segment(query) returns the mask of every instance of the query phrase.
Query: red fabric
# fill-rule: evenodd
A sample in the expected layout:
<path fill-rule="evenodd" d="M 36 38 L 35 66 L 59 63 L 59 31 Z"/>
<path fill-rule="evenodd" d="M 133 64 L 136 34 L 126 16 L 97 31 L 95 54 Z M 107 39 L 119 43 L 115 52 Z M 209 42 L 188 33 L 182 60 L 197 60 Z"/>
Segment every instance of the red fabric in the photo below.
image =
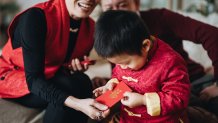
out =
<path fill-rule="evenodd" d="M 120 81 L 113 90 L 109 90 L 107 91 L 102 95 L 96 98 L 95 100 L 102 104 L 107 105 L 109 107 L 111 107 L 118 102 L 123 98 L 123 94 L 126 92 L 131 92 L 131 90 L 125 83 L 121 81 L 121 83 Z"/>
<path fill-rule="evenodd" d="M 144 94 L 148 92 L 157 92 L 160 98 L 161 108 L 161 112 L 160 116 L 151 116 L 147 113 L 146 106 L 141 106 L 133 108 L 129 108 L 122 105 L 121 112 L 121 123 L 149 123 L 179 123 L 179 117 L 186 123 L 188 122 L 186 117 L 183 115 L 183 111 L 184 111 L 188 104 L 190 92 L 190 85 L 186 65 L 183 59 L 174 51 L 166 44 L 160 40 L 156 39 L 157 43 L 156 50 L 153 49 L 148 62 L 142 69 L 138 71 L 133 71 L 128 69 L 122 70 L 118 64 L 113 71 L 113 77 L 119 80 L 124 82 L 131 88 L 133 92 L 138 92 L 136 93 Z M 133 116 L 129 116 L 125 110 L 124 112 L 124 107 L 135 114 L 141 114 L 142 116 L 141 118 Z M 131 77 L 139 82 L 128 81 L 122 78 L 122 76 Z"/>
<path fill-rule="evenodd" d="M 65 1 L 63 0 L 50 0 L 50 1 L 38 4 L 39 5 L 33 6 L 40 8 L 45 11 L 45 15 L 47 23 L 46 48 L 45 46 L 45 69 L 44 73 L 47 79 L 53 77 L 55 73 L 63 63 L 65 58 L 68 46 L 69 34 L 69 30 L 70 26 L 69 24 L 70 20 L 68 12 L 66 8 Z M 9 39 L 2 51 L 2 57 L 0 61 L 0 77 L 5 77 L 5 79 L 0 81 L 0 97 L 9 98 L 20 97 L 29 93 L 26 83 L 26 80 L 24 74 L 24 66 L 22 52 L 22 48 L 13 49 L 11 43 L 11 37 L 13 34 L 14 28 L 21 14 L 23 14 L 25 11 L 16 16 L 12 22 L 9 27 L 8 33 L 9 35 Z M 89 53 L 92 48 L 93 44 L 94 21 L 88 18 L 82 20 L 76 44 L 71 58 L 81 58 L 85 55 Z M 17 65 L 20 68 L 17 70 L 13 69 L 8 70 L 8 68 L 12 68 Z"/>
<path fill-rule="evenodd" d="M 166 9 L 153 9 L 151 10 L 145 11 L 141 11 L 140 14 L 142 18 L 147 24 L 151 33 L 167 43 L 175 50 L 180 54 L 182 55 L 186 62 L 187 62 L 190 79 L 192 81 L 200 77 L 205 74 L 204 69 L 201 65 L 190 59 L 189 58 L 187 52 L 184 51 L 182 43 L 182 40 L 187 40 L 197 44 L 202 44 L 202 45 L 207 52 L 213 64 L 215 74 L 215 78 L 218 80 L 218 48 L 218 28 L 212 26 L 181 15 Z"/>

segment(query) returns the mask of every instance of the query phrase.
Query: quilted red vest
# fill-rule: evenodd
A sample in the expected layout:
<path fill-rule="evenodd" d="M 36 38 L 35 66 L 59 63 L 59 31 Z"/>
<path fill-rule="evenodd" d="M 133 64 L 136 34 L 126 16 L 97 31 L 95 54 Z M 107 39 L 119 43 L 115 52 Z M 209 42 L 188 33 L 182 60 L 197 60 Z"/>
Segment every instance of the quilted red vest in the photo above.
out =
<path fill-rule="evenodd" d="M 44 73 L 47 79 L 53 77 L 56 72 L 63 63 L 67 52 L 69 37 L 70 20 L 68 10 L 67 12 L 65 1 L 63 0 L 50 0 L 50 1 L 38 4 L 33 7 L 41 8 L 44 11 L 47 23 L 47 31 L 45 49 L 45 66 Z M 25 11 L 17 15 L 12 22 L 9 27 L 8 32 L 9 38 L 7 43 L 4 47 L 2 51 L 2 55 L 0 58 L 0 98 L 11 98 L 20 97 L 29 93 L 28 87 L 27 87 L 25 75 L 24 70 L 24 65 L 23 61 L 22 48 L 13 49 L 12 44 L 11 36 L 13 35 L 14 29 L 16 25 L 19 18 Z M 94 21 L 90 18 L 86 18 L 81 21 L 81 25 L 80 27 L 78 36 L 71 58 L 81 58 L 85 55 L 89 53 L 92 48 L 93 44 Z"/>

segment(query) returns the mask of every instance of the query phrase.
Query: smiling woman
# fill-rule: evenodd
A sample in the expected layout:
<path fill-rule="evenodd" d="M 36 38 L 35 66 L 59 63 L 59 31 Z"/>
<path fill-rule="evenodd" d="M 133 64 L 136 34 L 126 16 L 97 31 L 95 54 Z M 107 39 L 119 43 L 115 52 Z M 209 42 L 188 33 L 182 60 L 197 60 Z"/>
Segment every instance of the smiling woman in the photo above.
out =
<path fill-rule="evenodd" d="M 81 64 L 80 60 L 87 60 L 86 54 L 88 55 L 93 46 L 93 41 L 94 21 L 89 16 L 97 4 L 98 0 L 49 0 L 49 1 L 35 5 L 17 15 L 11 23 L 9 30 L 9 38 L 7 43 L 2 50 L 2 57 L 0 57 L 0 76 L 1 78 L 0 83 L 5 83 L 0 85 L 0 98 L 8 98 L 8 99 L 29 107 L 46 108 L 44 122 L 49 123 L 61 123 L 72 122 L 85 123 L 88 117 L 98 120 L 100 116 L 102 118 L 107 117 L 109 110 L 105 111 L 108 107 L 96 102 L 92 98 L 92 89 L 91 82 L 88 76 L 82 73 L 89 68 L 87 64 Z M 70 28 L 76 31 L 70 31 Z M 84 90 L 81 94 L 81 89 Z M 103 109 L 105 112 L 101 113 Z"/>

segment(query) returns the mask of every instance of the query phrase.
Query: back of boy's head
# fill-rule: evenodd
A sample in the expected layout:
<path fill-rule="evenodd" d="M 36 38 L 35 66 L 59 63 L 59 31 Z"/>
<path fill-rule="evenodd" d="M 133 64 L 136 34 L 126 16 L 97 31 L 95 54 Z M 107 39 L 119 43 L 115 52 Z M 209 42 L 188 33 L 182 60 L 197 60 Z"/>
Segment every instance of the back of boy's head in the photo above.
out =
<path fill-rule="evenodd" d="M 144 39 L 148 39 L 150 38 L 150 34 L 148 31 L 147 27 L 143 21 L 136 13 L 128 11 L 116 10 L 110 10 L 106 12 L 105 12 L 101 15 L 96 23 L 95 31 L 94 36 L 95 44 L 94 42 L 94 47 L 97 53 L 101 56 L 106 58 L 108 57 L 112 57 L 117 55 L 126 54 L 133 55 L 138 54 L 136 55 L 141 55 L 142 45 L 142 41 L 143 43 Z"/>

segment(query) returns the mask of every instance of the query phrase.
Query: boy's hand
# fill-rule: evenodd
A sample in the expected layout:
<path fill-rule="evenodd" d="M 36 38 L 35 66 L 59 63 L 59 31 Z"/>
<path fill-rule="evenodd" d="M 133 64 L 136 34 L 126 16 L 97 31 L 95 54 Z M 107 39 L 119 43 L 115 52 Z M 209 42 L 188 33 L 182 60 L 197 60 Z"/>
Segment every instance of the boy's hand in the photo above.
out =
<path fill-rule="evenodd" d="M 140 93 L 130 92 L 125 92 L 123 95 L 124 97 L 121 101 L 122 104 L 129 107 L 129 108 L 133 108 L 138 106 L 145 105 L 144 95 L 138 94 Z"/>
<path fill-rule="evenodd" d="M 113 88 L 120 82 L 115 78 L 111 79 L 110 79 L 105 86 L 100 87 L 95 89 L 93 92 L 96 97 L 100 96 L 101 95 L 107 91 L 109 90 L 113 90 Z"/>

